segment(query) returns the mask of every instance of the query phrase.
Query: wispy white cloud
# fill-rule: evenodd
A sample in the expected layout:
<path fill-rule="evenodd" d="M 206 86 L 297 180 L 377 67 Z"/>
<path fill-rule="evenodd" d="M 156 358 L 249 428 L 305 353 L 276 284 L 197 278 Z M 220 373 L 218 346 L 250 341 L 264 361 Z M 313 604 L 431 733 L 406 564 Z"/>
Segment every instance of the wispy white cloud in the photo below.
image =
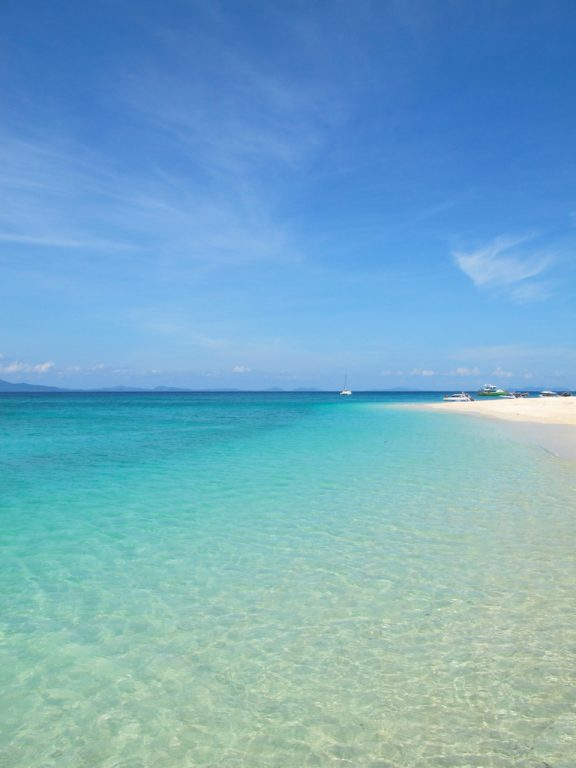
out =
<path fill-rule="evenodd" d="M 251 372 L 251 368 L 248 367 L 243 365 L 237 365 L 232 368 L 232 373 L 239 374 L 243 374 Z"/>
<path fill-rule="evenodd" d="M 43 247 L 100 249 L 109 250 L 117 250 L 132 249 L 133 246 L 123 243 L 97 239 L 76 239 L 62 238 L 50 236 L 36 236 L 4 232 L 0 232 L 0 242 L 6 242 Z"/>
<path fill-rule="evenodd" d="M 231 46 L 219 34 L 198 36 L 196 32 L 164 26 L 159 34 L 150 28 L 148 32 L 155 35 L 155 42 L 163 52 L 163 68 L 153 67 L 145 56 L 119 75 L 115 88 L 115 96 L 124 108 L 128 107 L 178 144 L 185 162 L 192 162 L 213 178 L 234 177 L 238 183 L 254 182 L 262 168 L 299 169 L 312 157 L 329 125 L 338 118 L 341 95 L 325 78 L 320 82 L 311 68 L 307 79 L 295 78 L 291 70 L 264 68 L 258 52 Z M 200 46 L 210 55 L 200 58 L 197 53 Z M 212 61 L 218 61 L 218 68 L 213 68 Z"/>
<path fill-rule="evenodd" d="M 498 366 L 492 371 L 490 375 L 497 377 L 510 378 L 514 376 L 514 374 L 512 371 L 503 369 L 502 367 Z"/>
<path fill-rule="evenodd" d="M 453 369 L 447 370 L 436 370 L 428 368 L 413 368 L 406 372 L 399 370 L 387 369 L 380 372 L 380 376 L 395 377 L 403 377 L 407 376 L 414 377 L 422 377 L 426 378 L 433 377 L 442 377 L 446 378 L 455 377 L 477 377 L 481 375 L 481 371 L 479 367 L 475 366 L 471 367 L 460 366 Z"/>
<path fill-rule="evenodd" d="M 125 366 L 120 366 L 102 363 L 81 365 L 75 364 L 60 368 L 55 369 L 54 373 L 60 377 L 83 378 L 81 379 L 91 378 L 97 381 L 104 377 L 119 375 L 130 377 L 143 377 L 162 373 L 162 370 L 147 369 L 139 367 Z"/>
<path fill-rule="evenodd" d="M 51 259 L 61 259 L 68 281 L 77 273 L 85 277 L 84 268 L 101 271 L 106 261 L 91 262 L 91 254 L 72 264 L 65 260 L 72 251 L 98 251 L 111 262 L 121 253 L 123 268 L 156 277 L 164 282 L 185 280 L 201 269 L 214 269 L 263 263 L 272 264 L 298 263 L 303 257 L 289 225 L 277 219 L 269 189 L 266 193 L 239 171 L 207 182 L 205 174 L 193 170 L 194 160 L 164 168 L 119 170 L 107 158 L 98 156 L 78 144 L 57 151 L 58 138 L 24 142 L 5 132 L 0 137 L 0 162 L 9 172 L 0 177 L 0 244 L 52 249 Z M 10 262 L 11 254 L 5 246 L 3 259 L 20 272 L 30 263 L 41 274 L 47 274 L 43 263 L 18 258 L 17 264 Z M 51 263 L 51 274 L 58 274 L 55 263 Z"/>
<path fill-rule="evenodd" d="M 543 300 L 549 298 L 552 292 L 551 287 L 547 282 L 543 281 L 533 282 L 525 282 L 518 284 L 511 289 L 510 294 L 513 299 L 520 303 L 537 300 Z"/>
<path fill-rule="evenodd" d="M 533 235 L 520 237 L 501 236 L 481 248 L 471 252 L 454 251 L 452 255 L 456 264 L 473 282 L 478 287 L 503 291 L 516 300 L 521 301 L 545 298 L 547 294 L 538 278 L 554 263 L 554 257 L 549 253 L 526 253 L 522 246 L 533 239 Z"/>
<path fill-rule="evenodd" d="M 54 368 L 55 363 L 51 361 L 33 364 L 15 360 L 7 363 L 0 364 L 0 373 L 6 374 L 21 373 L 45 373 Z"/>
<path fill-rule="evenodd" d="M 480 375 L 480 371 L 478 367 L 474 367 L 470 368 L 466 367 L 458 367 L 452 371 L 451 370 L 449 375 L 466 376 L 476 376 Z"/>
<path fill-rule="evenodd" d="M 453 356 L 459 361 L 473 361 L 480 366 L 479 374 L 496 379 L 500 378 L 518 381 L 522 379 L 528 381 L 533 379 L 542 381 L 542 371 L 549 372 L 555 366 L 561 364 L 568 365 L 571 370 L 576 370 L 576 348 L 551 343 L 547 346 L 530 346 L 526 344 L 492 345 L 473 347 L 458 350 Z"/>

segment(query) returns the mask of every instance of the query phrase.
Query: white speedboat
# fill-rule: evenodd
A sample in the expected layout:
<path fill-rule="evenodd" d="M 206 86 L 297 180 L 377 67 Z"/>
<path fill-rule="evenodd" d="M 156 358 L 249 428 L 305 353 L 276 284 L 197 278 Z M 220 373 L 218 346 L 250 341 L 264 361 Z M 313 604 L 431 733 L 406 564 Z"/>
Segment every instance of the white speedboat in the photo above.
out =
<path fill-rule="evenodd" d="M 443 400 L 447 402 L 472 402 L 473 399 L 468 393 L 463 392 L 445 396 Z"/>
<path fill-rule="evenodd" d="M 543 390 L 545 391 L 540 392 L 539 397 L 559 397 L 560 395 L 556 392 L 551 391 L 547 390 Z"/>

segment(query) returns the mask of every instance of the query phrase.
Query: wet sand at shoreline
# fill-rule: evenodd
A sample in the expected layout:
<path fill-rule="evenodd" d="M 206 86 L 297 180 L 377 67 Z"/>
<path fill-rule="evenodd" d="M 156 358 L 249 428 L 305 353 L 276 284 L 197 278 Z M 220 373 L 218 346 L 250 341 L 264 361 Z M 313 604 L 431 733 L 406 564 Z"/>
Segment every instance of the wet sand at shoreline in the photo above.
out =
<path fill-rule="evenodd" d="M 545 449 L 558 456 L 576 461 L 576 397 L 555 397 L 553 398 L 521 398 L 513 400 L 501 399 L 481 399 L 471 402 L 444 402 L 425 404 L 416 407 L 425 409 L 486 418 L 508 422 L 507 432 L 520 440 L 539 445 Z"/>

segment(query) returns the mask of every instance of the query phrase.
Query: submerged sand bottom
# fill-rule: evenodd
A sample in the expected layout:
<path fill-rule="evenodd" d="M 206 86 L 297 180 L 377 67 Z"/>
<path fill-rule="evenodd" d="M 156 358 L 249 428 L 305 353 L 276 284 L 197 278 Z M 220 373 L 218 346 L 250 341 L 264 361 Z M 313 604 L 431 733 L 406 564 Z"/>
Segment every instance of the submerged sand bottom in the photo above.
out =
<path fill-rule="evenodd" d="M 576 460 L 576 397 L 556 398 L 527 398 L 511 400 L 501 399 L 489 399 L 470 402 L 442 402 L 423 405 L 418 407 L 434 410 L 501 420 L 507 422 L 507 432 L 518 439 L 538 445 L 561 457 Z"/>
<path fill-rule="evenodd" d="M 2 431 L 2 642 L 0 646 L 0 684 L 3 694 L 0 763 L 5 768 L 459 768 L 574 768 L 576 608 L 573 549 L 576 538 L 576 474 L 567 463 L 494 434 L 508 423 L 451 418 L 440 413 L 399 410 L 396 396 L 339 401 L 326 394 L 135 394 L 8 397 L 3 406 L 11 427 Z"/>
<path fill-rule="evenodd" d="M 576 426 L 569 425 L 546 424 L 531 422 L 507 422 L 501 425 L 508 435 L 519 441 L 540 446 L 551 453 L 559 457 L 576 461 Z"/>

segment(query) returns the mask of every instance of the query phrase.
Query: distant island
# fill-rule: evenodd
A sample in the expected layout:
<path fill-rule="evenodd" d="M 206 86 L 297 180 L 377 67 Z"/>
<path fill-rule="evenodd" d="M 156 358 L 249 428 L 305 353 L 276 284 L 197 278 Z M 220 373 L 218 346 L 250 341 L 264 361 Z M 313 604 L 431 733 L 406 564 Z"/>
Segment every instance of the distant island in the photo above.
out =
<path fill-rule="evenodd" d="M 8 382 L 4 380 L 0 380 L 0 392 L 50 392 L 67 391 L 57 387 L 31 384 L 23 382 L 15 383 Z"/>
<path fill-rule="evenodd" d="M 21 382 L 13 383 L 0 379 L 0 393 L 24 393 L 28 392 L 61 393 L 79 392 L 90 393 L 179 393 L 205 392 L 222 393 L 237 393 L 249 391 L 268 393 L 307 393 L 338 392 L 337 388 L 324 390 L 311 387 L 300 387 L 293 389 L 285 389 L 281 387 L 275 387 L 259 390 L 244 390 L 236 388 L 214 388 L 210 389 L 188 388 L 161 385 L 150 388 L 122 385 L 106 387 L 95 387 L 82 389 L 78 388 L 67 388 Z M 428 390 L 405 388 L 400 387 L 393 389 L 371 390 L 356 390 L 356 394 L 379 393 L 400 393 L 404 394 L 430 392 L 442 392 L 450 390 Z M 523 390 L 533 393 L 541 391 L 542 387 L 530 387 Z"/>
<path fill-rule="evenodd" d="M 139 393 L 153 392 L 160 393 L 183 392 L 189 392 L 200 391 L 189 388 L 184 388 L 160 385 L 152 388 L 148 388 L 132 386 L 120 385 L 109 387 L 79 389 L 65 388 L 52 386 L 33 384 L 22 382 L 13 383 L 0 379 L 0 393 L 52 392 L 55 393 L 79 392 L 94 393 Z M 242 390 L 227 388 L 223 389 L 204 390 L 204 391 L 223 392 L 238 392 Z"/>
<path fill-rule="evenodd" d="M 0 393 L 5 392 L 69 392 L 74 391 L 97 392 L 186 392 L 191 390 L 182 388 L 165 386 L 159 386 L 152 388 L 147 388 L 126 386 L 122 385 L 110 387 L 75 390 L 68 388 L 63 388 L 52 386 L 32 384 L 24 382 L 12 383 L 0 379 Z"/>
<path fill-rule="evenodd" d="M 26 382 L 11 383 L 0 379 L 0 393 L 51 392 L 91 392 L 114 393 L 138 393 L 153 392 L 160 393 L 183 392 L 212 391 L 210 392 L 241 392 L 242 390 L 234 388 L 216 388 L 209 390 L 202 390 L 169 386 L 158 386 L 151 388 L 121 385 L 107 387 L 80 389 L 63 388 L 59 387 L 26 383 Z M 294 392 L 306 392 L 321 391 L 312 388 L 297 388 Z M 275 387 L 264 391 L 273 392 L 281 392 L 288 391 L 279 387 Z"/>

